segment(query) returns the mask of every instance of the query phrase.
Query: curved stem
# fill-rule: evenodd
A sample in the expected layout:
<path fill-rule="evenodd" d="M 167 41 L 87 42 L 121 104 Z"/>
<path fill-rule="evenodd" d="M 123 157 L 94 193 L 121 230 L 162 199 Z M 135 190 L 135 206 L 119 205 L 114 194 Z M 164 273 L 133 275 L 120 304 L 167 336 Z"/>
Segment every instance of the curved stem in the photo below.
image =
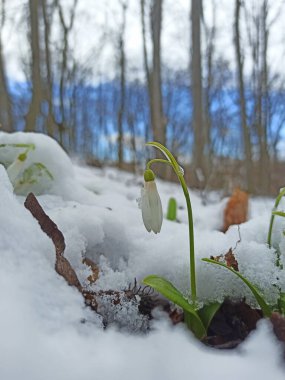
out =
<path fill-rule="evenodd" d="M 146 165 L 146 169 L 150 169 L 151 164 L 155 163 L 156 162 L 160 163 L 164 163 L 168 164 L 172 166 L 171 162 L 167 160 L 163 159 L 153 159 L 149 161 L 148 162 Z"/>
<path fill-rule="evenodd" d="M 271 248 L 271 243 L 272 233 L 275 216 L 273 213 L 271 216 L 269 227 L 268 235 L 267 239 L 267 243 Z M 283 188 L 278 195 L 275 201 L 273 212 L 274 210 L 275 212 L 282 198 L 285 194 L 285 188 Z"/>
<path fill-rule="evenodd" d="M 192 209 L 190 197 L 188 189 L 186 183 L 182 174 L 181 169 L 176 160 L 169 150 L 159 143 L 153 142 L 145 144 L 148 145 L 153 146 L 161 150 L 168 159 L 169 160 L 156 159 L 149 161 L 147 165 L 147 169 L 149 169 L 151 164 L 155 162 L 161 162 L 166 163 L 171 165 L 177 176 L 182 187 L 183 191 L 186 201 L 188 217 L 189 235 L 190 257 L 190 278 L 192 301 L 195 305 L 197 295 L 196 288 L 196 283 L 195 260 L 194 232 L 194 227 Z"/>

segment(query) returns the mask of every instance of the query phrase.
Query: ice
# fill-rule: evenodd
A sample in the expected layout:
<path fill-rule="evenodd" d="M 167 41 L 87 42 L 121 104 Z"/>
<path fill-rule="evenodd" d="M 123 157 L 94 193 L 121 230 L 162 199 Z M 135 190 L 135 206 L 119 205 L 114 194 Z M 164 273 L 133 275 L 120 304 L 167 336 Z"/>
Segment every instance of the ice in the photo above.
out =
<path fill-rule="evenodd" d="M 109 296 L 103 297 L 100 308 L 103 318 L 86 307 L 80 293 L 69 285 L 54 271 L 55 255 L 53 243 L 42 231 L 37 222 L 23 205 L 24 197 L 15 195 L 4 167 L 0 165 L 0 358 L 0 379 L 11 380 L 88 379 L 92 376 L 101 379 L 184 379 L 188 377 L 195 379 L 249 379 L 253 378 L 278 380 L 284 378 L 284 368 L 281 364 L 282 349 L 275 339 L 268 321 L 260 322 L 256 331 L 236 350 L 222 352 L 207 348 L 198 342 L 182 324 L 173 328 L 164 313 L 155 313 L 157 319 L 150 323 L 137 312 L 139 298 L 130 302 L 123 300 L 120 308 L 115 308 Z M 28 159 L 43 162 L 54 175 L 54 187 L 37 197 L 44 210 L 55 222 L 64 234 L 66 242 L 65 256 L 70 260 L 82 284 L 91 272 L 82 262 L 82 257 L 89 257 L 100 266 L 99 280 L 91 287 L 94 291 L 123 290 L 136 278 L 139 285 L 146 274 L 159 274 L 172 281 L 186 295 L 189 291 L 189 249 L 187 215 L 182 191 L 178 185 L 156 180 L 165 213 L 169 198 L 174 195 L 178 204 L 178 223 L 164 219 L 160 235 L 150 234 L 145 230 L 136 200 L 139 196 L 142 178 L 114 169 L 93 169 L 73 164 L 56 142 L 39 134 L 0 134 L 0 143 L 34 143 L 37 148 Z M 204 206 L 200 194 L 190 190 L 194 217 L 198 296 L 200 301 L 221 300 L 226 296 L 240 298 L 245 295 L 248 301 L 255 306 L 255 301 L 242 282 L 227 270 L 202 262 L 201 258 L 224 254 L 232 247 L 239 263 L 240 271 L 263 292 L 268 302 L 275 303 L 278 295 L 276 284 L 285 291 L 285 272 L 276 266 L 276 249 L 281 253 L 280 261 L 285 264 L 284 218 L 276 218 L 273 233 L 273 248 L 269 248 L 266 243 L 271 209 L 274 203 L 273 199 L 251 199 L 250 204 L 250 220 L 240 226 L 240 235 L 235 225 L 225 234 L 221 233 L 222 215 L 225 200 L 213 195 L 213 200 Z M 110 325 L 106 331 L 103 327 L 104 317 Z M 150 332 L 144 333 L 150 326 Z"/>

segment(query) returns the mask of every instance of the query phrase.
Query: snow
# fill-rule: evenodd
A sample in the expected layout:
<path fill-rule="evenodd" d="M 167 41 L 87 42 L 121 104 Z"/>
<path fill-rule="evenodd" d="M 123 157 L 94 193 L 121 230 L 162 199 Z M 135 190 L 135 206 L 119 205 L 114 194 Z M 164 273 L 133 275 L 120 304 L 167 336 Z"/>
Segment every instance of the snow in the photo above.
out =
<path fill-rule="evenodd" d="M 172 326 L 162 311 L 157 311 L 149 333 L 144 334 L 148 321 L 137 313 L 137 303 L 123 303 L 120 311 L 115 311 L 107 297 L 100 306 L 109 322 L 117 322 L 104 331 L 102 318 L 85 306 L 82 297 L 76 289 L 69 286 L 54 270 L 55 257 L 53 243 L 41 230 L 37 222 L 23 205 L 25 197 L 14 195 L 4 166 L 0 165 L 0 337 L 0 378 L 6 380 L 88 379 L 92 377 L 100 379 L 183 379 L 188 376 L 194 379 L 250 379 L 255 376 L 262 380 L 267 378 L 284 379 L 283 350 L 272 334 L 270 323 L 264 319 L 246 341 L 233 351 L 219 351 L 207 348 L 195 340 L 190 332 L 182 325 Z M 0 143 L 35 143 L 36 149 L 28 155 L 28 164 L 41 161 L 54 176 L 53 184 L 47 192 L 37 197 L 44 210 L 57 224 L 65 236 L 66 244 L 65 256 L 69 259 L 81 282 L 85 282 L 91 270 L 81 262 L 83 257 L 88 257 L 98 263 L 101 271 L 93 290 L 125 289 L 135 278 L 140 282 L 147 274 L 157 274 L 165 276 L 187 295 L 189 286 L 189 261 L 187 217 L 182 192 L 177 185 L 156 181 L 165 212 L 169 197 L 174 196 L 181 207 L 178 211 L 179 224 L 164 220 L 160 234 L 149 234 L 144 228 L 137 202 L 142 184 L 142 178 L 112 169 L 93 169 L 72 164 L 69 158 L 54 141 L 43 135 L 18 133 L 9 135 L 0 132 Z M 246 295 L 248 303 L 256 303 L 242 283 L 229 272 L 202 262 L 199 258 L 224 254 L 232 247 L 238 260 L 241 272 L 260 288 L 269 302 L 275 303 L 277 295 L 275 283 L 285 290 L 285 274 L 275 266 L 275 251 L 265 245 L 270 213 L 273 203 L 272 199 L 251 199 L 250 208 L 251 219 L 240 227 L 240 243 L 237 226 L 232 226 L 226 234 L 219 232 L 225 199 L 220 199 L 214 193 L 209 204 L 204 205 L 199 194 L 191 190 L 194 217 L 198 291 L 200 301 L 220 299 L 227 295 L 238 297 Z M 275 218 L 273 241 L 284 252 L 285 239 L 282 235 L 285 218 Z M 9 157 L 10 162 L 17 157 L 18 151 Z"/>

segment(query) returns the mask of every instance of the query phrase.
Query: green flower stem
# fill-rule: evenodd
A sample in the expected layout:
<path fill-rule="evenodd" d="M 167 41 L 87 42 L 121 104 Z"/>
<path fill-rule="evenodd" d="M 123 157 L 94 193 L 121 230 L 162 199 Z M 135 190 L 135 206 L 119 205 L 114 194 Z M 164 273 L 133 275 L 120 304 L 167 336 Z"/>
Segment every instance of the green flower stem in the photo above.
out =
<path fill-rule="evenodd" d="M 178 178 L 179 180 L 183 189 L 183 192 L 186 200 L 188 216 L 189 235 L 190 251 L 190 278 L 191 288 L 192 300 L 195 305 L 196 299 L 196 281 L 195 260 L 194 235 L 194 227 L 193 220 L 192 209 L 189 192 L 183 176 L 179 173 Z"/>
<path fill-rule="evenodd" d="M 160 159 L 156 159 L 150 160 L 147 164 L 147 169 L 149 169 L 151 164 L 156 162 L 160 162 L 170 164 L 173 168 L 177 176 L 182 187 L 183 191 L 186 201 L 188 216 L 189 235 L 190 253 L 190 278 L 192 301 L 194 305 L 197 297 L 196 286 L 196 282 L 195 259 L 194 236 L 194 227 L 193 220 L 192 209 L 189 192 L 185 181 L 181 169 L 176 160 L 169 150 L 159 143 L 154 142 L 150 142 L 145 145 L 153 146 L 159 149 L 164 153 L 168 160 Z"/>
<path fill-rule="evenodd" d="M 156 162 L 168 164 L 172 166 L 171 162 L 167 160 L 163 159 L 153 159 L 149 161 L 148 162 L 146 165 L 146 169 L 150 169 L 151 164 L 155 163 Z"/>
<path fill-rule="evenodd" d="M 271 248 L 271 243 L 272 233 L 275 216 L 276 215 L 272 213 L 270 221 L 269 229 L 268 234 L 267 243 Z M 278 195 L 275 201 L 273 212 L 274 210 L 275 212 L 282 198 L 285 194 L 285 188 L 283 188 Z"/>

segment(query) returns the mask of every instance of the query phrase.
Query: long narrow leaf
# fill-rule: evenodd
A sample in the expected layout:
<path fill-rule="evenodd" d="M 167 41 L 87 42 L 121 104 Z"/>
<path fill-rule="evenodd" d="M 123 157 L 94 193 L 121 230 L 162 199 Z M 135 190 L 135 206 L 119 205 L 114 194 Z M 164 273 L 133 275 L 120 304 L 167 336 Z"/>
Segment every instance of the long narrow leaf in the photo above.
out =
<path fill-rule="evenodd" d="M 179 306 L 185 311 L 192 315 L 190 316 L 195 319 L 195 322 L 191 328 L 193 332 L 199 339 L 203 338 L 206 334 L 206 330 L 202 322 L 193 305 L 189 304 L 187 300 L 186 300 L 181 292 L 176 288 L 167 280 L 159 276 L 155 275 L 148 275 L 143 281 L 143 283 L 153 288 L 175 304 Z"/>
<path fill-rule="evenodd" d="M 197 312 L 200 318 L 203 322 L 205 329 L 208 330 L 208 328 L 213 318 L 219 309 L 221 305 L 220 303 L 216 302 L 213 303 L 205 305 Z"/>
<path fill-rule="evenodd" d="M 273 211 L 272 214 L 278 216 L 285 217 L 285 213 L 281 211 Z"/>
<path fill-rule="evenodd" d="M 270 308 L 261 295 L 258 289 L 249 281 L 238 272 L 236 271 L 231 267 L 229 267 L 223 263 L 211 259 L 205 258 L 201 259 L 203 261 L 217 265 L 221 266 L 229 270 L 237 276 L 246 284 L 253 294 L 257 301 L 265 317 L 270 317 L 272 313 Z"/>

